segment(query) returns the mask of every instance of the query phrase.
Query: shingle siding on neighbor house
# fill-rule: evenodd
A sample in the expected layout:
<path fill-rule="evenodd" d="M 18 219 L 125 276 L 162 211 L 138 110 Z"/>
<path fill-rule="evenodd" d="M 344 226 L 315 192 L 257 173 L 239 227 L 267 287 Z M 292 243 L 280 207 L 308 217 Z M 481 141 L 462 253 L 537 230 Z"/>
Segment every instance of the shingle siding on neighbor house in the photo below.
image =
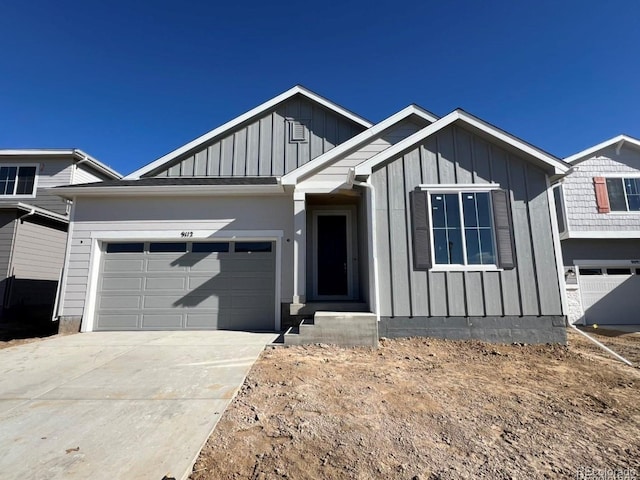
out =
<path fill-rule="evenodd" d="M 591 158 L 576 164 L 577 168 L 564 178 L 562 187 L 565 201 L 568 227 L 570 232 L 579 231 L 611 232 L 616 231 L 640 231 L 640 216 L 636 213 L 630 213 L 616 212 L 612 214 L 598 213 L 593 180 L 594 177 L 606 177 L 611 174 L 619 175 L 626 173 L 637 176 L 640 172 L 640 155 L 637 150 L 623 145 L 618 156 L 615 146 L 604 149 Z"/>
<path fill-rule="evenodd" d="M 301 166 L 364 130 L 363 126 L 339 116 L 325 108 L 299 95 L 278 106 L 258 119 L 236 129 L 227 136 L 215 138 L 204 147 L 184 155 L 168 167 L 164 166 L 143 176 L 177 177 L 184 176 L 281 176 Z M 289 118 L 305 123 L 307 131 L 307 140 L 303 142 L 289 142 Z"/>
<path fill-rule="evenodd" d="M 414 121 L 410 120 L 406 120 L 395 125 L 386 131 L 377 138 L 364 145 L 355 151 L 341 158 L 334 163 L 323 169 L 315 175 L 308 178 L 309 181 L 343 181 L 346 179 L 349 169 L 352 168 L 402 140 L 406 138 L 428 124 L 427 120 L 417 119 Z"/>
<path fill-rule="evenodd" d="M 372 176 L 375 192 L 380 303 L 381 317 L 398 318 L 432 317 L 437 318 L 464 317 L 512 317 L 563 316 L 552 234 L 546 175 L 542 170 L 459 127 L 448 127 L 416 148 L 373 172 Z M 414 271 L 413 266 L 409 193 L 421 184 L 453 184 L 496 183 L 511 192 L 517 267 L 511 270 L 483 272 L 454 272 Z"/>

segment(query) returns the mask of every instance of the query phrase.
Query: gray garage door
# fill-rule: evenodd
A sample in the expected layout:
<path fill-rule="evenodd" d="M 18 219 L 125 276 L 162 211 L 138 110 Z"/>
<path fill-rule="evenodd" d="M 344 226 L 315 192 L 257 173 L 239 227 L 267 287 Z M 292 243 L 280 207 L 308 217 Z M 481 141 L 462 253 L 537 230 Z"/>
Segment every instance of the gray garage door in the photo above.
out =
<path fill-rule="evenodd" d="M 96 305 L 96 330 L 168 330 L 191 329 L 267 330 L 274 330 L 275 308 L 275 250 L 273 242 L 129 242 L 106 244 L 102 258 Z"/>
<path fill-rule="evenodd" d="M 640 324 L 640 269 L 629 267 L 580 267 L 579 287 L 587 324 L 617 325 L 624 324 Z"/>

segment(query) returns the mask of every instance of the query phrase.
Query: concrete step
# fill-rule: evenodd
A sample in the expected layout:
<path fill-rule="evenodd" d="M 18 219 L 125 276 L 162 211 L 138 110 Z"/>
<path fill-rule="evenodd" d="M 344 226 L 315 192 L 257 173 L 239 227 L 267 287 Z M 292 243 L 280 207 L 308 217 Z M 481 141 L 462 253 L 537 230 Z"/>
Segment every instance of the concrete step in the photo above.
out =
<path fill-rule="evenodd" d="M 365 346 L 378 347 L 378 328 L 376 315 L 371 313 L 355 312 L 316 312 L 313 321 L 303 320 L 298 327 L 298 333 L 294 333 L 295 329 L 289 329 L 284 336 L 284 345 L 298 345 L 324 343 L 345 346 Z"/>
<path fill-rule="evenodd" d="M 290 304 L 290 315 L 312 315 L 320 311 L 343 312 L 369 312 L 370 310 L 367 303 L 349 301 L 351 302 L 309 302 L 301 304 Z"/>

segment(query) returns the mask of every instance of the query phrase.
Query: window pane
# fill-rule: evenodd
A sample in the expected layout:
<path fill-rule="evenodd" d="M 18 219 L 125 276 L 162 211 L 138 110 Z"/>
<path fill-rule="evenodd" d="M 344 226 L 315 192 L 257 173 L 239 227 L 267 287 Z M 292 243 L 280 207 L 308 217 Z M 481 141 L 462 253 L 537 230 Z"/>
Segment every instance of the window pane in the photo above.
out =
<path fill-rule="evenodd" d="M 454 229 L 447 229 L 448 236 L 449 258 L 449 264 L 464 264 L 463 252 L 462 245 L 462 230 L 458 228 Z"/>
<path fill-rule="evenodd" d="M 490 195 L 487 191 L 487 193 L 476 193 L 476 200 L 478 215 L 478 227 L 492 227 L 492 219 L 490 201 Z"/>
<path fill-rule="evenodd" d="M 608 195 L 610 204 L 611 211 L 626 211 L 627 209 L 625 199 L 625 195 L 623 187 L 622 179 L 618 178 L 606 178 Z"/>
<path fill-rule="evenodd" d="M 235 252 L 245 253 L 250 252 L 272 252 L 272 242 L 235 242 Z"/>
<path fill-rule="evenodd" d="M 478 230 L 474 228 L 475 229 L 466 229 L 465 232 L 466 243 L 467 253 L 467 263 L 473 265 L 482 264 L 482 259 L 480 246 L 480 242 L 478 234 Z"/>
<path fill-rule="evenodd" d="M 607 274 L 610 275 L 631 275 L 631 269 L 629 268 L 608 268 L 607 270 Z"/>
<path fill-rule="evenodd" d="M 444 199 L 444 195 L 431 194 L 431 198 L 432 218 L 434 228 L 439 228 L 446 227 L 445 216 Z"/>
<path fill-rule="evenodd" d="M 627 199 L 629 211 L 636 211 L 640 210 L 640 195 L 636 194 L 632 194 L 634 195 L 627 195 Z"/>
<path fill-rule="evenodd" d="M 14 195 L 15 180 L 17 171 L 17 167 L 2 167 L 0 170 L 0 194 L 7 195 Z"/>
<path fill-rule="evenodd" d="M 18 195 L 32 194 L 35 180 L 36 168 L 34 167 L 20 167 L 19 172 L 18 179 L 18 183 L 16 191 Z"/>
<path fill-rule="evenodd" d="M 449 262 L 447 239 L 446 229 L 438 229 L 434 231 L 434 239 L 435 261 L 436 264 L 448 264 Z"/>
<path fill-rule="evenodd" d="M 446 223 L 448 228 L 453 227 L 460 227 L 460 215 L 459 194 L 445 194 L 446 212 Z"/>
<path fill-rule="evenodd" d="M 597 268 L 580 268 L 579 271 L 580 275 L 602 275 L 602 270 Z"/>
<path fill-rule="evenodd" d="M 480 236 L 481 252 L 482 264 L 496 264 L 496 256 L 495 251 L 493 229 L 481 229 L 479 234 Z"/>
<path fill-rule="evenodd" d="M 626 193 L 629 195 L 635 195 L 640 194 L 639 183 L 639 179 L 631 178 L 626 178 L 628 179 L 624 179 L 625 189 Z"/>
<path fill-rule="evenodd" d="M 473 227 L 477 226 L 476 203 L 476 198 L 474 193 L 462 193 L 464 224 L 465 227 Z"/>
<path fill-rule="evenodd" d="M 192 252 L 199 253 L 226 252 L 230 251 L 229 250 L 229 242 L 207 242 L 205 243 L 193 243 L 192 248 Z"/>
<path fill-rule="evenodd" d="M 106 249 L 106 253 L 142 253 L 144 250 L 144 243 L 108 243 Z"/>
<path fill-rule="evenodd" d="M 187 252 L 187 244 L 183 242 L 171 242 L 163 243 L 157 242 L 159 243 L 150 243 L 149 251 L 152 253 L 177 252 Z"/>

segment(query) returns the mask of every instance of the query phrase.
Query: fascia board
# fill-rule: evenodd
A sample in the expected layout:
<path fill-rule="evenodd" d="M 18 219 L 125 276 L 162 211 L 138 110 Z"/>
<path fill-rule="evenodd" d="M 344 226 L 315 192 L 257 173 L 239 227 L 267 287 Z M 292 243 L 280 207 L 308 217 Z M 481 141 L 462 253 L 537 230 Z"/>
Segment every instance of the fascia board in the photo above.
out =
<path fill-rule="evenodd" d="M 72 186 L 43 189 L 49 193 L 53 194 L 69 199 L 74 197 L 91 196 L 191 196 L 216 195 L 242 195 L 265 194 L 281 194 L 285 193 L 284 188 L 280 185 L 218 185 L 214 186 L 208 185 L 175 185 L 159 186 L 123 186 L 101 187 L 74 187 Z"/>
<path fill-rule="evenodd" d="M 577 163 L 581 160 L 589 158 L 594 154 L 599 151 L 607 148 L 620 142 L 628 143 L 640 148 L 640 140 L 624 135 L 619 135 L 615 137 L 588 148 L 582 151 L 565 158 L 564 161 L 568 163 Z"/>
<path fill-rule="evenodd" d="M 398 155 L 446 127 L 456 122 L 460 122 L 481 131 L 494 138 L 552 167 L 554 174 L 563 174 L 569 170 L 570 166 L 561 160 L 557 159 L 497 128 L 461 110 L 456 110 L 395 145 L 355 167 L 355 175 L 370 175 L 374 166 Z"/>
<path fill-rule="evenodd" d="M 43 217 L 48 218 L 59 221 L 65 223 L 69 223 L 69 218 L 66 216 L 32 205 L 20 202 L 16 205 L 18 209 L 29 212 L 32 211 L 37 215 Z"/>
<path fill-rule="evenodd" d="M 124 179 L 138 179 L 143 175 L 158 168 L 163 165 L 190 151 L 220 135 L 265 112 L 297 94 L 301 94 L 312 100 L 337 113 L 344 116 L 366 128 L 370 128 L 372 124 L 368 121 L 318 95 L 298 85 L 237 117 L 216 128 L 135 171 L 125 176 Z"/>

